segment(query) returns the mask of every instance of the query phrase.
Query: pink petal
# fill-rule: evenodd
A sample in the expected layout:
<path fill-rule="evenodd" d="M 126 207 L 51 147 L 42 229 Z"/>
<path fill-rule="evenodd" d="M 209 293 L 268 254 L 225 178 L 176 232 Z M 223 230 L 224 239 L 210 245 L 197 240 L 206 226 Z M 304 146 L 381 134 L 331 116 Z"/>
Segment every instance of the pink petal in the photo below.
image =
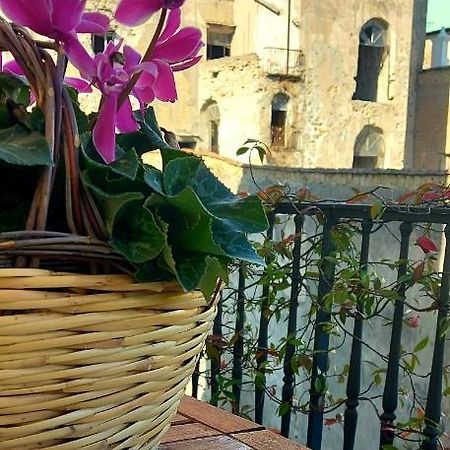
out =
<path fill-rule="evenodd" d="M 125 133 L 130 133 L 138 130 L 139 126 L 133 116 L 132 108 L 131 103 L 128 98 L 117 113 L 116 120 L 116 126 L 120 132 Z"/>
<path fill-rule="evenodd" d="M 121 23 L 128 26 L 139 25 L 145 22 L 157 11 L 163 7 L 163 0 L 121 0 L 116 11 L 115 16 L 116 20 Z"/>
<path fill-rule="evenodd" d="M 115 158 L 115 147 L 116 143 L 115 128 L 117 104 L 118 97 L 116 93 L 113 93 L 105 97 L 93 130 L 93 142 L 98 152 L 107 164 L 113 162 Z"/>
<path fill-rule="evenodd" d="M 202 58 L 202 55 L 201 55 L 194 58 L 184 61 L 183 63 L 171 65 L 172 71 L 176 72 L 177 71 L 181 71 L 189 68 L 193 66 L 199 62 Z"/>
<path fill-rule="evenodd" d="M 3 72 L 13 74 L 13 75 L 24 76 L 24 73 L 22 69 L 18 63 L 14 60 L 13 60 L 4 64 L 3 68 Z"/>
<path fill-rule="evenodd" d="M 125 45 L 123 49 L 124 61 L 124 70 L 129 73 L 133 71 L 139 64 L 141 60 L 141 56 L 136 50 L 131 47 L 127 45 Z"/>
<path fill-rule="evenodd" d="M 80 72 L 85 79 L 91 80 L 95 74 L 95 66 L 93 60 L 86 50 L 78 40 L 76 36 L 72 35 L 66 41 L 64 47 L 67 56 L 70 61 Z"/>
<path fill-rule="evenodd" d="M 51 37 L 52 33 L 51 19 L 50 6 L 47 0 L 0 0 L 0 8 L 7 17 L 12 21 L 20 25 L 28 27 L 39 34 L 46 35 Z"/>
<path fill-rule="evenodd" d="M 163 42 L 169 38 L 174 35 L 179 28 L 181 24 L 181 9 L 177 8 L 170 11 L 168 15 L 164 30 L 163 31 L 158 40 L 158 42 Z"/>
<path fill-rule="evenodd" d="M 202 36 L 200 30 L 194 27 L 187 27 L 182 29 L 176 34 L 164 42 L 157 45 L 152 55 L 152 59 L 161 59 L 171 63 L 180 62 L 194 55 L 201 48 L 202 44 L 201 38 Z"/>
<path fill-rule="evenodd" d="M 97 12 L 92 12 L 90 13 L 84 13 L 82 16 L 81 21 L 76 28 L 76 32 L 81 33 L 104 34 L 109 30 L 110 22 L 108 17 L 104 14 Z"/>
<path fill-rule="evenodd" d="M 65 33 L 69 33 L 75 30 L 80 21 L 86 4 L 86 0 L 53 0 L 52 23 L 53 27 Z"/>
<path fill-rule="evenodd" d="M 153 86 L 155 82 L 158 73 L 155 65 L 152 66 L 156 69 L 156 72 L 143 71 L 134 89 L 133 88 L 133 93 L 139 101 L 140 103 L 147 104 L 151 103 L 155 98 L 155 92 Z"/>
<path fill-rule="evenodd" d="M 64 79 L 64 83 L 69 86 L 81 93 L 88 93 L 92 92 L 92 88 L 90 84 L 86 81 L 82 79 L 79 78 L 69 77 L 66 76 Z"/>
<path fill-rule="evenodd" d="M 159 74 L 154 84 L 155 97 L 162 101 L 176 102 L 177 98 L 177 94 L 175 82 L 173 74 L 169 64 L 159 61 L 155 61 L 156 66 L 157 65 Z"/>

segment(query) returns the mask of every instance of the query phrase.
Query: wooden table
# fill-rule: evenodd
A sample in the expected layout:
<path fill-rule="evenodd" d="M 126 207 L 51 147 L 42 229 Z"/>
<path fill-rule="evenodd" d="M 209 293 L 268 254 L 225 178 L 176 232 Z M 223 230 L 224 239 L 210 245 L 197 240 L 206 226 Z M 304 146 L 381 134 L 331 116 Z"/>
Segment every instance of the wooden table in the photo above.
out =
<path fill-rule="evenodd" d="M 257 424 L 212 406 L 208 404 L 186 396 L 182 401 L 178 413 L 172 423 L 171 428 L 160 446 L 160 450 L 283 450 L 307 450 L 306 448 L 277 434 L 272 432 Z"/>

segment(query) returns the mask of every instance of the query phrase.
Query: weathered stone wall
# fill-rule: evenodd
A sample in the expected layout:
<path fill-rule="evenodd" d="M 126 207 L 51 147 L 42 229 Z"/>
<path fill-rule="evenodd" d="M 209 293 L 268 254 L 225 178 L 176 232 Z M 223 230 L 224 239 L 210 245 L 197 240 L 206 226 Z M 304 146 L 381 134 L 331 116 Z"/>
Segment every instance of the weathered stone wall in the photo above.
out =
<path fill-rule="evenodd" d="M 415 142 L 414 159 L 414 167 L 422 169 L 432 169 L 436 168 L 445 169 L 449 167 L 447 155 L 450 151 L 450 67 L 425 70 L 419 74 L 417 96 L 417 107 L 414 138 Z"/>
<path fill-rule="evenodd" d="M 412 15 L 411 0 L 369 1 L 342 0 L 336 1 L 326 0 L 319 2 L 303 2 L 301 36 L 301 48 L 304 49 L 306 77 L 304 92 L 300 100 L 303 132 L 301 147 L 305 157 L 304 167 L 351 167 L 355 140 L 358 134 L 365 125 L 377 126 L 383 130 L 386 147 L 383 167 L 399 169 L 403 167 L 408 89 L 410 74 L 411 39 L 413 19 Z M 359 30 L 370 18 L 380 18 L 388 22 L 389 42 L 388 76 L 386 101 L 380 102 L 351 101 L 355 87 L 354 78 L 357 68 Z"/>
<path fill-rule="evenodd" d="M 207 22 L 235 26 L 230 58 L 202 62 L 198 67 L 176 74 L 179 96 L 179 101 L 175 105 L 155 104 L 161 124 L 174 131 L 181 137 L 188 135 L 197 137 L 199 149 L 209 149 L 207 122 L 202 116 L 202 110 L 208 102 L 216 101 L 220 116 L 219 135 L 220 154 L 231 157 L 246 138 L 257 138 L 269 144 L 271 140 L 270 122 L 272 97 L 280 91 L 290 95 L 287 129 L 287 141 L 285 147 L 275 149 L 266 162 L 294 167 L 351 168 L 356 137 L 367 124 L 383 130 L 385 148 L 380 167 L 399 169 L 412 166 L 411 158 L 412 130 L 407 140 L 408 94 L 410 98 L 410 121 L 414 120 L 414 69 L 423 55 L 420 51 L 420 38 L 426 6 L 426 0 L 413 0 L 415 8 L 411 8 L 411 0 L 324 0 L 320 2 L 291 1 L 290 23 L 288 20 L 288 0 L 265 0 L 261 2 L 246 0 L 189 0 L 184 7 L 184 24 L 200 27 L 206 39 Z M 364 23 L 373 18 L 379 18 L 387 21 L 389 30 L 389 56 L 383 69 L 382 94 L 378 102 L 353 101 L 358 59 L 359 32 Z M 295 79 L 269 77 L 266 69 L 267 47 L 287 48 L 288 29 L 290 34 L 290 48 L 301 50 L 304 56 L 301 76 Z M 119 34 L 125 32 L 131 43 L 144 52 L 155 23 L 151 23 L 129 30 L 118 27 Z M 103 0 L 102 7 L 111 9 L 116 2 Z"/>

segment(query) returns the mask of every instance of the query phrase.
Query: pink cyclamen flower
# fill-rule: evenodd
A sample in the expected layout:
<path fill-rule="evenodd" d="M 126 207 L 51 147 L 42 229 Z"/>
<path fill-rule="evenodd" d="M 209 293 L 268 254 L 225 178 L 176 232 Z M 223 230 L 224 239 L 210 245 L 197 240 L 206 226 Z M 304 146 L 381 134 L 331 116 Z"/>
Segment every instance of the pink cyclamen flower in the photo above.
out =
<path fill-rule="evenodd" d="M 191 67 L 200 61 L 202 56 L 198 54 L 203 45 L 201 32 L 198 28 L 192 27 L 186 27 L 179 29 L 181 24 L 181 11 L 179 7 L 170 11 L 165 27 L 155 46 L 150 58 L 149 63 L 154 65 L 158 74 L 153 86 L 156 98 L 162 101 L 166 101 L 173 102 L 177 100 L 177 92 L 173 72 L 184 70 Z"/>
<path fill-rule="evenodd" d="M 138 101 L 142 109 L 156 98 L 162 101 L 174 102 L 177 98 L 177 94 L 173 72 L 186 69 L 197 63 L 202 56 L 196 56 L 203 45 L 201 38 L 201 32 L 197 28 L 189 27 L 179 29 L 181 22 L 181 10 L 177 8 L 169 12 L 165 27 L 155 46 L 149 61 L 141 61 L 141 55 L 129 46 L 124 46 L 122 55 L 119 51 L 122 45 L 110 42 L 104 52 L 96 55 L 93 60 L 93 68 L 88 71 L 93 74 L 92 83 L 103 93 L 103 99 L 96 124 L 93 131 L 93 142 L 103 159 L 108 163 L 112 162 L 115 157 L 115 128 L 124 133 L 138 130 L 138 126 L 132 112 L 131 102 L 128 97 L 119 110 L 118 100 L 134 74 L 141 74 L 131 93 Z"/>
<path fill-rule="evenodd" d="M 139 25 L 147 21 L 154 13 L 163 8 L 174 9 L 181 7 L 185 0 L 121 0 L 117 8 L 115 15 L 116 20 L 124 25 L 131 26 Z"/>
<path fill-rule="evenodd" d="M 18 24 L 27 27 L 37 33 L 58 41 L 63 44 L 69 60 L 84 74 L 89 75 L 89 55 L 78 40 L 77 33 L 94 33 L 98 34 L 107 33 L 109 26 L 109 20 L 107 16 L 99 12 L 85 13 L 86 0 L 0 0 L 0 9 L 9 19 Z"/>
<path fill-rule="evenodd" d="M 116 128 L 123 133 L 137 131 L 138 125 L 133 115 L 130 99 L 128 97 L 120 108 L 118 103 L 120 96 L 135 73 L 142 71 L 145 78 L 150 84 L 148 88 L 143 86 L 139 89 L 134 89 L 132 92 L 143 105 L 151 102 L 155 98 L 151 86 L 155 80 L 156 74 L 154 67 L 145 63 L 140 64 L 140 55 L 129 46 L 124 46 L 123 55 L 119 51 L 123 42 L 116 43 L 110 42 L 103 53 L 97 54 L 92 61 L 94 74 L 93 83 L 103 94 L 102 101 L 98 117 L 93 130 L 93 142 L 99 153 L 107 163 L 114 161 L 116 141 L 115 134 Z"/>

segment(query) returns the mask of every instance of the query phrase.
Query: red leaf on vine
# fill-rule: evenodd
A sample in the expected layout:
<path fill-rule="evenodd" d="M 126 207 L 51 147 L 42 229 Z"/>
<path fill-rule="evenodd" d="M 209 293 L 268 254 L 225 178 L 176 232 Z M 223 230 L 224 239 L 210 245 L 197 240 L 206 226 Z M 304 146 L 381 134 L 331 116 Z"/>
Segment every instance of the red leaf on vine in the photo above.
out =
<path fill-rule="evenodd" d="M 408 200 L 417 195 L 417 191 L 412 191 L 414 192 L 408 192 L 400 196 L 397 200 L 398 203 L 405 203 L 407 199 Z"/>
<path fill-rule="evenodd" d="M 414 268 L 413 273 L 413 280 L 415 283 L 421 279 L 423 275 L 425 264 L 424 260 L 423 262 L 419 262 Z"/>
<path fill-rule="evenodd" d="M 437 247 L 433 241 L 426 236 L 423 235 L 417 239 L 416 244 L 421 248 L 424 253 L 436 252 L 437 251 Z"/>
<path fill-rule="evenodd" d="M 329 419 L 325 419 L 324 422 L 325 426 L 331 426 L 336 424 L 337 423 L 337 419 L 335 418 L 331 418 Z"/>

